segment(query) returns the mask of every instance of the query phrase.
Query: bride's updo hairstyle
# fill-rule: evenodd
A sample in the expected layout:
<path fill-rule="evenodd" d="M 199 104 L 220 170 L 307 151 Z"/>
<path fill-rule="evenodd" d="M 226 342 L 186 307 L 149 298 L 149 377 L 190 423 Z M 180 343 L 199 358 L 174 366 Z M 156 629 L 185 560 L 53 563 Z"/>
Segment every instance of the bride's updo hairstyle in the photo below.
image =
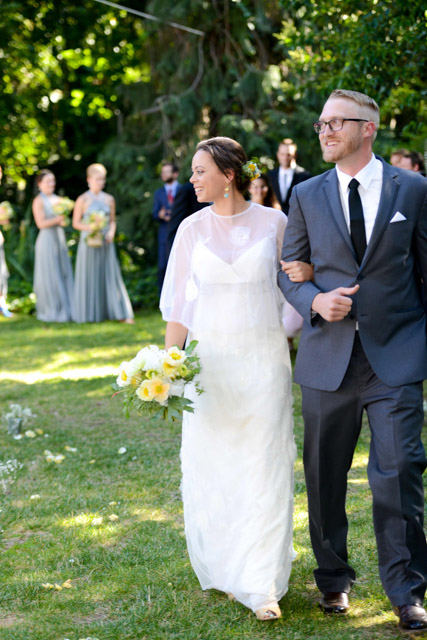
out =
<path fill-rule="evenodd" d="M 227 137 L 215 137 L 199 142 L 195 151 L 203 150 L 209 153 L 220 171 L 225 175 L 231 170 L 234 172 L 235 177 L 234 182 L 238 191 L 242 193 L 247 189 L 252 179 L 243 174 L 242 168 L 248 159 L 241 145 L 236 141 Z"/>

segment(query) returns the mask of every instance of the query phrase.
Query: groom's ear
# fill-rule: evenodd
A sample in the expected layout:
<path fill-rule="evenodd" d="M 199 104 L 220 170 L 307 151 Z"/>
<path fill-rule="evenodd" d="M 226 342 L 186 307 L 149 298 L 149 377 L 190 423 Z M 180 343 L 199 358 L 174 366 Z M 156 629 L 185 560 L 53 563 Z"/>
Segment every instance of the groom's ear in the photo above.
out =
<path fill-rule="evenodd" d="M 370 137 L 375 136 L 376 130 L 376 126 L 374 122 L 370 121 L 364 124 L 364 137 Z"/>

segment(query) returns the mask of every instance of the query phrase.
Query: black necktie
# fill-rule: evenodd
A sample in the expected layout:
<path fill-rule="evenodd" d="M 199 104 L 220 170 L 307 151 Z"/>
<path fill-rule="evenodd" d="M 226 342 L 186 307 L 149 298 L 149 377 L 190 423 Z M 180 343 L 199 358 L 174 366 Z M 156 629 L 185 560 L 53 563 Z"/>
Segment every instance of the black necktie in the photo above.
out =
<path fill-rule="evenodd" d="M 366 240 L 365 227 L 362 203 L 358 191 L 359 182 L 354 177 L 349 184 L 349 201 L 350 223 L 350 228 L 352 243 L 356 253 L 358 263 L 361 264 L 367 245 Z"/>

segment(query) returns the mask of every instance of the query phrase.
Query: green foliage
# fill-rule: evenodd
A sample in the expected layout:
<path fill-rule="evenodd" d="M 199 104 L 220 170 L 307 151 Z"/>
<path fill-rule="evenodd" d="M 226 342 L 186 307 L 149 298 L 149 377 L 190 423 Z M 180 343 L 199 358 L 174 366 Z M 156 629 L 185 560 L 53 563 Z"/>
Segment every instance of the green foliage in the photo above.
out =
<path fill-rule="evenodd" d="M 286 89 L 307 108 L 315 107 L 318 115 L 329 92 L 335 88 L 353 89 L 368 94 L 380 104 L 383 125 L 379 141 L 379 148 L 384 153 L 389 152 L 391 147 L 406 145 L 423 151 L 427 130 L 425 115 L 427 111 L 427 92 L 425 82 L 425 44 L 427 37 L 425 5 L 419 0 L 408 3 L 401 0 L 364 0 L 356 5 L 352 0 L 341 0 L 337 3 L 314 0 L 298 0 L 290 2 L 281 0 L 280 4 L 284 11 L 285 18 L 278 38 L 288 69 L 288 80 L 292 86 Z"/>
<path fill-rule="evenodd" d="M 74 199 L 86 189 L 85 167 L 93 161 L 103 162 L 109 171 L 107 188 L 116 198 L 119 230 L 124 236 L 119 249 L 127 251 L 142 280 L 149 280 L 156 261 L 157 226 L 151 218 L 153 194 L 160 183 L 157 177 L 162 158 L 180 164 L 182 183 L 189 178 L 191 156 L 198 140 L 214 135 L 228 135 L 241 141 L 249 156 L 259 156 L 265 165 L 273 165 L 278 140 L 292 136 L 299 148 L 299 163 L 314 173 L 324 170 L 317 139 L 311 128 L 331 88 L 344 87 L 370 93 L 380 104 L 383 122 L 375 149 L 387 157 L 392 147 L 401 146 L 422 150 L 427 137 L 425 67 L 426 18 L 422 0 L 364 0 L 356 6 L 352 0 L 279 0 L 209 2 L 205 0 L 146 0 L 143 9 L 167 22 L 153 22 L 91 0 L 80 3 L 59 3 L 52 0 L 15 0 L 0 5 L 0 70 L 3 82 L 0 122 L 2 158 L 6 195 L 17 209 L 16 231 L 23 220 L 26 228 L 19 231 L 20 249 L 15 241 L 8 239 L 12 277 L 27 282 L 31 279 L 34 232 L 29 205 L 34 195 L 33 174 L 48 165 L 57 176 L 58 192 Z M 203 31 L 203 37 L 171 27 L 170 21 Z M 132 270 L 131 285 L 142 305 L 144 296 Z M 155 289 L 150 286 L 148 297 L 153 298 Z"/>

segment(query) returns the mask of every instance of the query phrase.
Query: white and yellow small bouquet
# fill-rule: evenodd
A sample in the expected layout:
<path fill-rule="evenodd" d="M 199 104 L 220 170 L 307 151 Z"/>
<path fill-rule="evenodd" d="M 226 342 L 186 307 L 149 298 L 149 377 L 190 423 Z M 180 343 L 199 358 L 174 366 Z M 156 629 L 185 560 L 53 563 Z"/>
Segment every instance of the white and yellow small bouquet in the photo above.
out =
<path fill-rule="evenodd" d="M 95 211 L 90 211 L 88 223 L 91 228 L 91 230 L 87 236 L 86 241 L 87 245 L 91 247 L 98 247 L 98 248 L 103 246 L 103 231 L 106 227 L 108 223 L 107 216 L 105 212 L 101 210 Z"/>
<path fill-rule="evenodd" d="M 53 210 L 56 215 L 64 215 L 64 226 L 70 226 L 71 224 L 70 214 L 74 207 L 75 202 L 67 197 L 59 197 L 55 202 L 52 207 Z"/>
<path fill-rule="evenodd" d="M 200 371 L 200 364 L 198 356 L 193 352 L 198 342 L 193 340 L 183 351 L 175 346 L 165 350 L 153 345 L 142 348 L 132 360 L 121 363 L 116 381 L 113 387 L 117 392 L 113 395 L 123 394 L 123 403 L 126 416 L 128 417 L 134 409 L 138 415 L 145 415 L 155 418 L 161 418 L 173 421 L 182 416 L 183 411 L 194 412 L 192 400 L 184 397 L 185 386 L 196 378 Z M 195 387 L 198 394 L 204 392 L 196 380 Z"/>
<path fill-rule="evenodd" d="M 10 229 L 10 221 L 14 215 L 14 211 L 12 206 L 9 201 L 4 201 L 0 203 L 0 225 L 3 225 L 5 229 Z"/>

